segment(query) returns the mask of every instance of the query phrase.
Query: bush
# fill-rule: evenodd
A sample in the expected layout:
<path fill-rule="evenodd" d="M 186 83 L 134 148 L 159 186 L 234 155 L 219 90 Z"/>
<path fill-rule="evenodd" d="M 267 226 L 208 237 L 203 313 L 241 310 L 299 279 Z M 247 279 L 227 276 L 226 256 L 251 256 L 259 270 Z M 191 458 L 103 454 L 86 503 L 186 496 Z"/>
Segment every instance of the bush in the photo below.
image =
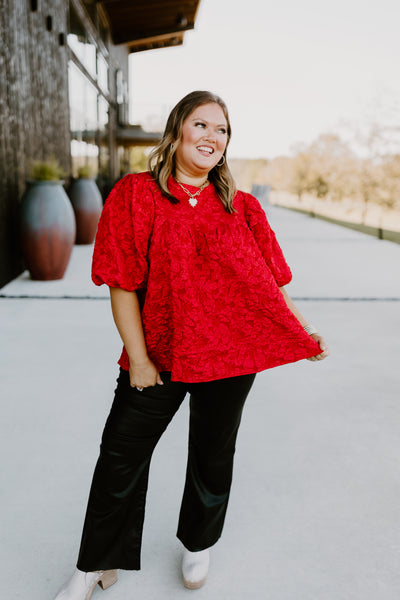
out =
<path fill-rule="evenodd" d="M 33 180 L 42 181 L 57 181 L 61 180 L 66 176 L 65 172 L 58 162 L 55 157 L 51 157 L 46 161 L 33 161 L 30 168 L 29 172 L 30 176 Z"/>
<path fill-rule="evenodd" d="M 94 172 L 93 168 L 89 165 L 85 165 L 79 168 L 78 167 L 77 173 L 79 178 L 93 178 L 94 176 Z"/>

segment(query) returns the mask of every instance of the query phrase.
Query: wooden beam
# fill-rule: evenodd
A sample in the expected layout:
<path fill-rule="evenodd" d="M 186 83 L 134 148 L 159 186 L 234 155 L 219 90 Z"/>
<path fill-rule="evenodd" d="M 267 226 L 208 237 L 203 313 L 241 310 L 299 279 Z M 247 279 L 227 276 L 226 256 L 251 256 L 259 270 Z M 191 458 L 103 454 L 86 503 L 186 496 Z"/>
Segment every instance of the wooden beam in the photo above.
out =
<path fill-rule="evenodd" d="M 143 33 L 127 32 L 123 32 L 113 35 L 113 40 L 115 45 L 126 44 L 137 42 L 145 42 L 162 38 L 178 36 L 186 31 L 193 30 L 194 28 L 194 23 L 190 23 L 184 27 L 179 28 L 175 25 L 174 27 L 142 32 Z"/>
<path fill-rule="evenodd" d="M 128 45 L 129 51 L 131 53 L 140 52 L 148 50 L 164 48 L 175 46 L 183 45 L 183 38 L 179 38 L 175 37 L 176 38 L 169 38 L 165 40 L 161 40 L 157 42 L 149 43 L 141 43 L 139 42 L 131 46 Z"/>

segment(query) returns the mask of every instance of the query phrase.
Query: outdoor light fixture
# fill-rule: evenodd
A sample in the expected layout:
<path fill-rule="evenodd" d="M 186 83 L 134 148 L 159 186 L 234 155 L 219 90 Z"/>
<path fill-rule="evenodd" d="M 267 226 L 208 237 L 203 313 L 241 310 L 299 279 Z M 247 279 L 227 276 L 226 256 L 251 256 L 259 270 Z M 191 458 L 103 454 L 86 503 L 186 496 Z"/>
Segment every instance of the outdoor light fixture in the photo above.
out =
<path fill-rule="evenodd" d="M 183 28 L 187 26 L 188 22 L 187 18 L 181 13 L 177 16 L 176 22 L 178 26 Z"/>

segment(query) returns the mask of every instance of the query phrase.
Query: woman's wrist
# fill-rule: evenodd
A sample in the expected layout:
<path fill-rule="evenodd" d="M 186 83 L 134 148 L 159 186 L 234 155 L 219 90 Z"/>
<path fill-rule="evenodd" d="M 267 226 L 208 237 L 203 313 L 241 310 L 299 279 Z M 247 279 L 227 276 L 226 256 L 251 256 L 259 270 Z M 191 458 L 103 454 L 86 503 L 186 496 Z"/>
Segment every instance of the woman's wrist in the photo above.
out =
<path fill-rule="evenodd" d="M 138 368 L 147 366 L 150 360 L 149 356 L 148 355 L 138 356 L 134 356 L 128 355 L 129 359 L 129 362 L 132 367 L 134 367 Z"/>
<path fill-rule="evenodd" d="M 306 333 L 307 333 L 311 336 L 312 335 L 319 334 L 319 332 L 314 326 L 310 324 L 303 325 L 303 327 Z"/>

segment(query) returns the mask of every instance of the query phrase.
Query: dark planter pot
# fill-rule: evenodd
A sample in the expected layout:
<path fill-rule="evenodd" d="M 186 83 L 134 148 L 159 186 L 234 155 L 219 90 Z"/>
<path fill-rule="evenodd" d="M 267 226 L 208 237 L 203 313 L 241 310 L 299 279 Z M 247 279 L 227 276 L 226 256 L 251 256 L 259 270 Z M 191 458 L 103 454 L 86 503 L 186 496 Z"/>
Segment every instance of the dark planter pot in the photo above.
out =
<path fill-rule="evenodd" d="M 69 191 L 69 195 L 76 219 L 76 244 L 89 244 L 93 243 L 96 233 L 98 222 L 103 206 L 101 194 L 94 179 L 90 178 L 79 178 L 72 183 Z"/>
<path fill-rule="evenodd" d="M 76 230 L 74 213 L 68 197 L 62 185 L 63 181 L 28 181 L 28 186 L 21 203 L 20 223 L 21 229 L 21 245 L 23 258 L 33 280 L 53 280 L 62 278 L 68 265 L 75 238 Z"/>

